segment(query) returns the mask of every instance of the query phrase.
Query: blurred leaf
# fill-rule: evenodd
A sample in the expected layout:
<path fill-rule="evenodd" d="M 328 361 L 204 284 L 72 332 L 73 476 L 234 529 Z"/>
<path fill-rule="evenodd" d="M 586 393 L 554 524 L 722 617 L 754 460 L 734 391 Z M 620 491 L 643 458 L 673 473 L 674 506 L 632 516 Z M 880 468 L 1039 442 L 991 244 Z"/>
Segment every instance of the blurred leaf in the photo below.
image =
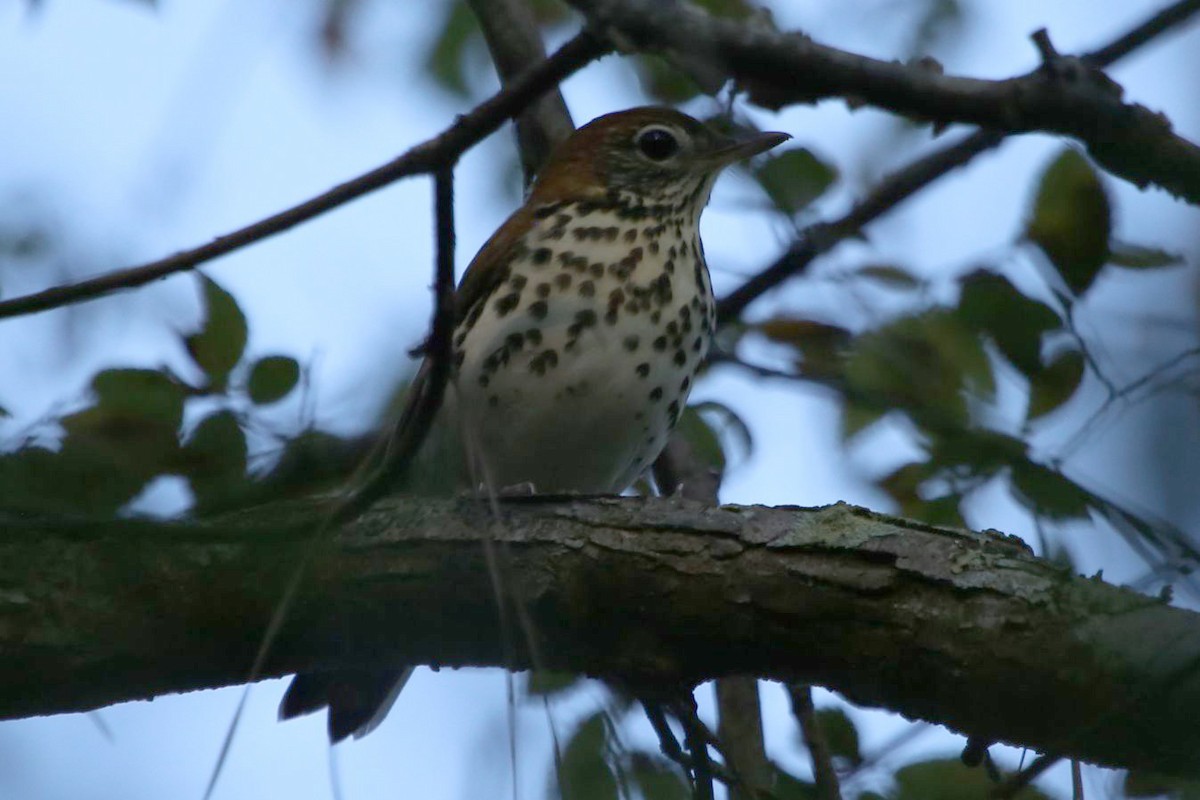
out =
<path fill-rule="evenodd" d="M 1167 776 L 1149 772 L 1130 771 L 1125 774 L 1123 785 L 1124 794 L 1131 798 L 1153 798 L 1164 797 L 1173 800 L 1200 800 L 1200 781 Z"/>
<path fill-rule="evenodd" d="M 676 67 L 663 57 L 651 54 L 646 54 L 635 57 L 635 64 L 639 81 L 644 92 L 650 97 L 663 104 L 676 105 L 686 102 L 700 94 L 701 90 L 688 74 Z"/>
<path fill-rule="evenodd" d="M 1161 249 L 1112 240 L 1107 263 L 1128 269 L 1151 269 L 1177 265 L 1183 262 L 1182 255 Z"/>
<path fill-rule="evenodd" d="M 778 208 L 790 214 L 800 211 L 823 194 L 838 179 L 838 169 L 819 158 L 806 148 L 794 148 L 765 159 L 752 170 L 754 177 Z"/>
<path fill-rule="evenodd" d="M 815 719 L 824 735 L 833 757 L 844 759 L 854 765 L 860 764 L 862 760 L 857 729 L 853 722 L 842 708 L 822 708 L 815 711 Z"/>
<path fill-rule="evenodd" d="M 1031 380 L 1029 404 L 1027 415 L 1032 420 L 1058 408 L 1074 394 L 1081 384 L 1085 371 L 1085 359 L 1079 351 L 1067 351 L 1060 355 L 1046 367 L 1035 375 Z"/>
<path fill-rule="evenodd" d="M 913 34 L 912 43 L 908 50 L 912 56 L 924 56 L 934 49 L 938 43 L 954 38 L 962 28 L 963 20 L 963 9 L 959 0 L 926 0 L 923 13 Z"/>
<path fill-rule="evenodd" d="M 604 712 L 596 712 L 586 720 L 574 731 L 563 752 L 561 763 L 561 774 L 562 784 L 558 786 L 559 796 L 566 800 L 619 800 L 617 781 L 612 770 L 604 757 L 607 751 L 607 731 L 604 719 Z"/>
<path fill-rule="evenodd" d="M 204 324 L 199 332 L 185 338 L 185 346 L 195 362 L 207 374 L 209 387 L 214 391 L 224 391 L 229 373 L 241 358 L 247 342 L 248 332 L 246 318 L 235 300 L 230 294 L 203 274 L 201 278 L 206 315 Z"/>
<path fill-rule="evenodd" d="M 1108 258 L 1111 227 L 1111 208 L 1107 194 L 1099 176 L 1085 157 L 1073 149 L 1065 149 L 1042 173 L 1031 219 L 1027 222 L 1026 237 L 1040 247 L 1073 293 L 1080 296 L 1087 290 Z"/>
<path fill-rule="evenodd" d="M 719 452 L 715 454 L 721 459 L 721 463 L 708 462 L 712 467 L 723 468 L 728 461 L 724 454 L 730 444 L 748 457 L 752 453 L 754 444 L 752 435 L 749 428 L 743 419 L 729 407 L 717 401 L 705 401 L 688 406 L 687 410 L 694 411 L 701 421 L 717 440 Z M 696 442 L 691 443 L 696 447 Z"/>
<path fill-rule="evenodd" d="M 853 400 L 847 399 L 843 406 L 841 416 L 841 435 L 844 441 L 848 441 L 869 428 L 889 414 L 888 409 L 877 404 L 861 404 Z"/>
<path fill-rule="evenodd" d="M 1027 461 L 1012 468 L 1012 490 L 1017 499 L 1034 513 L 1056 520 L 1077 519 L 1087 517 L 1090 500 L 1088 493 L 1065 476 L 1046 467 L 1031 461 Z"/>
<path fill-rule="evenodd" d="M 1041 348 L 1043 333 L 1061 328 L 1062 322 L 1058 315 L 1046 305 L 1027 297 L 1016 289 L 1007 278 L 985 270 L 976 270 L 962 278 L 958 314 L 971 327 L 990 337 L 1009 362 L 1026 376 L 1031 376 L 1041 370 Z"/>
<path fill-rule="evenodd" d="M 96 406 L 113 415 L 127 415 L 136 419 L 163 425 L 174 431 L 181 425 L 186 388 L 171 376 L 162 371 L 132 368 L 105 369 L 94 376 L 90 387 L 97 397 Z"/>
<path fill-rule="evenodd" d="M 441 29 L 426 60 L 426 67 L 441 86 L 457 95 L 466 96 L 468 92 L 465 71 L 465 60 L 467 48 L 472 38 L 479 34 L 478 23 L 465 0 L 453 0 L 448 7 Z"/>
<path fill-rule="evenodd" d="M 896 771 L 894 788 L 887 795 L 894 800 L 988 800 L 993 797 L 995 785 L 988 777 L 984 769 L 964 766 L 959 759 L 940 759 L 919 762 L 908 765 Z M 1016 800 L 1050 800 L 1047 796 L 1035 788 L 1028 786 L 1010 796 Z"/>
<path fill-rule="evenodd" d="M 688 783 L 677 766 L 661 757 L 642 752 L 633 752 L 629 756 L 625 769 L 634 783 L 640 791 L 643 800 L 688 800 L 691 795 Z"/>
<path fill-rule="evenodd" d="M 773 782 L 768 797 L 772 800 L 819 800 L 814 784 L 796 777 L 777 765 L 773 764 Z"/>
<path fill-rule="evenodd" d="M 892 265 L 880 264 L 882 265 L 867 265 L 856 270 L 851 274 L 870 279 L 896 289 L 914 289 L 923 285 L 924 281 L 905 269 Z"/>
<path fill-rule="evenodd" d="M 802 318 L 786 317 L 777 317 L 757 324 L 753 328 L 772 341 L 794 347 L 797 351 L 798 360 L 802 363 L 805 376 L 817 378 L 827 378 L 840 375 L 842 370 L 845 347 L 853 338 L 853 334 L 845 328 Z"/>
<path fill-rule="evenodd" d="M 289 394 L 299 381 L 300 369 L 295 359 L 285 356 L 274 355 L 261 358 L 253 364 L 247 384 L 247 388 L 250 399 L 255 403 L 261 405 L 276 402 Z"/>
<path fill-rule="evenodd" d="M 695 456 L 703 466 L 723 472 L 725 465 L 725 457 L 719 436 L 693 406 L 688 406 L 684 410 L 676 426 L 676 432 L 688 442 Z"/>
<path fill-rule="evenodd" d="M 188 478 L 195 498 L 195 512 L 199 515 L 209 514 L 234 504 L 251 490 L 246 474 L 247 462 L 247 447 L 244 433 L 234 414 L 228 410 L 221 410 L 207 416 L 197 426 L 181 451 L 177 468 Z"/>
<path fill-rule="evenodd" d="M 533 670 L 527 674 L 525 685 L 525 693 L 529 696 L 550 696 L 563 693 L 576 687 L 582 682 L 583 678 L 573 673 L 543 670 Z"/>
<path fill-rule="evenodd" d="M 941 308 L 918 315 L 901 318 L 885 326 L 857 337 L 847 355 L 844 372 L 849 400 L 864 407 L 905 411 L 919 424 L 937 427 L 964 427 L 968 421 L 967 392 L 989 400 L 995 389 L 991 366 L 977 336 L 952 313 Z"/>
<path fill-rule="evenodd" d="M 1020 438 L 992 430 L 981 428 L 939 429 L 931 435 L 928 449 L 932 465 L 944 469 L 955 469 L 961 472 L 963 467 L 967 468 L 972 476 L 987 477 L 1006 468 L 1028 464 L 1028 444 Z"/>

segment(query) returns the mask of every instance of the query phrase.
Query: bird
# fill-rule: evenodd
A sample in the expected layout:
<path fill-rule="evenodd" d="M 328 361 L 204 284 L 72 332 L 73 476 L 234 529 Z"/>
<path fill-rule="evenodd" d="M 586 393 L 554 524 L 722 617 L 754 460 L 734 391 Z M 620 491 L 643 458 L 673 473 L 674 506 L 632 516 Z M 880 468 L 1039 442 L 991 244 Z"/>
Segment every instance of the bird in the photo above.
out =
<path fill-rule="evenodd" d="M 657 459 L 680 416 L 715 332 L 716 306 L 698 224 L 718 175 L 729 165 L 776 147 L 791 136 L 773 131 L 732 138 L 680 111 L 662 107 L 642 107 L 602 115 L 575 131 L 551 154 L 522 204 L 485 243 L 466 270 L 456 292 L 452 374 L 447 400 L 458 414 L 469 480 L 492 491 L 521 486 L 540 494 L 618 494 L 627 488 Z M 327 707 L 330 741 L 367 735 L 384 717 L 412 671 L 393 668 L 299 674 L 281 702 L 280 717 L 286 719 Z M 413 386 L 428 375 L 428 357 Z"/>

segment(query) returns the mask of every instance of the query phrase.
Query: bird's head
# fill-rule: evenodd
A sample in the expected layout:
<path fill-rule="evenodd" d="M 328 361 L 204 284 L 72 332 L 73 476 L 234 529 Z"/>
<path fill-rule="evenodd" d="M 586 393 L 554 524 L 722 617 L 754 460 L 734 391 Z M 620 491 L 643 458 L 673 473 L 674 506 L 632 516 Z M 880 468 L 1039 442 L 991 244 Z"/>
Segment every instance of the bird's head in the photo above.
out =
<path fill-rule="evenodd" d="M 668 108 L 644 107 L 603 115 L 580 128 L 560 146 L 547 163 L 533 190 L 536 199 L 553 200 L 602 195 L 614 191 L 653 198 L 693 192 L 700 187 L 707 185 L 728 165 L 776 146 L 791 137 L 783 133 L 760 133 L 738 139 L 725 136 L 690 116 Z"/>

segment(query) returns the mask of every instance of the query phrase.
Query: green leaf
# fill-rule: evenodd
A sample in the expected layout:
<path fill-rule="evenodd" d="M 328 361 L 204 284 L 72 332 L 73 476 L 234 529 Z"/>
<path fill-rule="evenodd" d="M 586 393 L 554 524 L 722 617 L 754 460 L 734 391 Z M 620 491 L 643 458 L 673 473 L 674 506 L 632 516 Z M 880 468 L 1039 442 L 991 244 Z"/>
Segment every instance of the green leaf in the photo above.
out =
<path fill-rule="evenodd" d="M 820 378 L 840 376 L 846 347 L 853 340 L 853 334 L 845 328 L 808 319 L 791 317 L 777 317 L 758 324 L 753 328 L 772 341 L 794 347 L 806 377 Z"/>
<path fill-rule="evenodd" d="M 845 759 L 855 766 L 862 761 L 857 729 L 853 722 L 842 708 L 822 708 L 815 711 L 815 720 L 823 733 L 831 753 L 835 757 Z"/>
<path fill-rule="evenodd" d="M 277 402 L 291 392 L 299 382 L 300 370 L 297 360 L 286 356 L 274 355 L 259 359 L 253 364 L 247 384 L 247 389 L 250 399 L 255 403 L 261 405 Z"/>
<path fill-rule="evenodd" d="M 467 49 L 472 40 L 479 32 L 478 24 L 465 0 L 457 0 L 449 5 L 440 31 L 426 59 L 426 67 L 442 87 L 459 96 L 466 96 L 468 92 L 465 67 Z"/>
<path fill-rule="evenodd" d="M 244 433 L 235 415 L 230 410 L 221 410 L 209 415 L 198 424 L 180 453 L 177 469 L 188 478 L 195 500 L 194 513 L 201 516 L 229 507 L 251 491 L 252 485 L 246 474 L 248 450 Z"/>
<path fill-rule="evenodd" d="M 1172 800 L 1200 800 L 1200 780 L 1180 778 L 1142 771 L 1129 771 L 1125 776 L 1123 788 L 1125 796 L 1132 798 L 1163 798 L 1168 797 Z"/>
<path fill-rule="evenodd" d="M 1004 356 L 1023 374 L 1030 376 L 1042 370 L 1041 347 L 1044 334 L 1062 327 L 1062 320 L 1051 308 L 1022 294 L 1007 278 L 985 270 L 976 270 L 961 279 L 962 288 L 957 311 L 962 320 L 976 330 L 990 337 Z"/>
<path fill-rule="evenodd" d="M 800 211 L 823 194 L 838 179 L 838 169 L 804 148 L 793 148 L 768 158 L 753 168 L 753 175 L 777 207 L 790 214 Z"/>
<path fill-rule="evenodd" d="M 217 392 L 224 391 L 229 373 L 242 357 L 248 339 L 248 329 L 245 317 L 235 299 L 215 282 L 205 276 L 201 276 L 204 305 L 206 310 L 205 322 L 199 332 L 185 338 L 186 348 L 195 362 L 207 375 L 209 388 Z"/>
<path fill-rule="evenodd" d="M 102 370 L 93 377 L 91 387 L 97 398 L 96 408 L 103 410 L 107 415 L 119 415 L 163 426 L 173 431 L 181 424 L 186 391 L 184 386 L 164 371 L 130 368 Z"/>
<path fill-rule="evenodd" d="M 543 670 L 533 670 L 527 674 L 525 685 L 525 693 L 529 696 L 550 696 L 564 693 L 580 685 L 583 679 L 577 674 L 566 672 Z"/>
<path fill-rule="evenodd" d="M 1085 157 L 1073 149 L 1065 149 L 1043 172 L 1031 216 L 1026 228 L 1026 237 L 1040 247 L 1072 292 L 1080 296 L 1090 287 L 1109 255 L 1109 239 L 1112 223 L 1110 202 L 1099 176 Z"/>
<path fill-rule="evenodd" d="M 1081 519 L 1087 517 L 1090 501 L 1088 493 L 1064 475 L 1032 461 L 1027 461 L 1012 468 L 1011 490 L 1017 499 L 1034 513 L 1055 520 Z"/>
<path fill-rule="evenodd" d="M 1123 268 L 1134 270 L 1159 268 L 1178 265 L 1183 262 L 1183 258 L 1180 254 L 1171 252 L 1158 248 L 1144 246 L 1112 240 L 1110 244 L 1108 263 Z"/>
<path fill-rule="evenodd" d="M 952 313 L 943 309 L 935 309 L 919 315 L 901 318 L 879 329 L 858 336 L 847 354 L 844 370 L 848 397 L 864 408 L 903 411 L 920 424 L 931 424 L 937 427 L 961 427 L 968 423 L 967 393 L 988 400 L 994 391 L 994 382 L 989 361 L 978 337 Z"/>
<path fill-rule="evenodd" d="M 1062 354 L 1031 379 L 1029 403 L 1027 415 L 1031 419 L 1037 418 L 1058 408 L 1076 392 L 1082 382 L 1085 371 L 1085 359 L 1079 351 L 1069 351 Z"/>
<path fill-rule="evenodd" d="M 661 757 L 642 752 L 632 752 L 629 756 L 624 769 L 640 791 L 643 800 L 688 800 L 691 796 L 689 785 L 677 766 Z"/>
<path fill-rule="evenodd" d="M 987 800 L 993 797 L 995 787 L 984 769 L 964 766 L 959 759 L 937 759 L 910 764 L 896 771 L 894 788 L 887 795 L 893 800 Z M 1047 796 L 1035 788 L 1026 786 L 1011 796 L 1017 800 L 1050 800 Z"/>
<path fill-rule="evenodd" d="M 587 719 L 575 730 L 565 748 L 561 760 L 561 783 L 558 787 L 560 797 L 564 800 L 619 800 L 618 787 L 615 776 L 605 757 L 608 747 L 604 712 L 597 712 Z"/>
<path fill-rule="evenodd" d="M 854 271 L 853 275 L 869 279 L 885 285 L 891 288 L 907 290 L 918 288 L 925 284 L 925 281 L 908 271 L 898 266 L 884 264 L 864 266 Z"/>
<path fill-rule="evenodd" d="M 650 97 L 663 104 L 676 105 L 686 102 L 700 94 L 701 90 L 691 77 L 660 56 L 649 54 L 636 57 L 635 64 L 639 81 L 644 92 Z"/>

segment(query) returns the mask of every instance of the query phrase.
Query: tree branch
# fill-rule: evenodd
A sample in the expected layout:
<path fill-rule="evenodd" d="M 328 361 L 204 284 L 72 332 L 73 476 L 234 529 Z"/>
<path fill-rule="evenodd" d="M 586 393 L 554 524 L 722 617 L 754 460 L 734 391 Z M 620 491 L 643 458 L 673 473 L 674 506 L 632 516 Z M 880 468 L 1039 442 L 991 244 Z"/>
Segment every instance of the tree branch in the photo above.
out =
<path fill-rule="evenodd" d="M 439 168 L 454 163 L 462 153 L 499 128 L 501 124 L 577 70 L 609 51 L 608 46 L 585 31 L 568 42 L 549 58 L 458 119 L 441 134 L 416 146 L 389 162 L 306 201 L 202 245 L 158 260 L 0 302 L 0 319 L 42 311 L 99 297 L 118 290 L 134 288 L 178 272 L 185 271 L 291 228 L 405 177 L 434 172 Z"/>
<path fill-rule="evenodd" d="M 690 4 L 672 0 L 568 0 L 621 49 L 661 54 L 689 73 L 704 87 L 728 76 L 749 92 L 751 100 L 770 109 L 793 103 L 812 103 L 831 97 L 850 98 L 939 126 L 964 122 L 1007 133 L 1042 132 L 1066 135 L 1080 140 L 1102 167 L 1140 187 L 1154 184 L 1194 204 L 1200 204 L 1200 147 L 1174 133 L 1169 119 L 1140 105 L 1122 102 L 1122 88 L 1100 71 L 1098 59 L 1056 57 L 1023 76 L 995 81 L 952 76 L 919 64 L 908 65 L 869 58 L 818 44 L 800 33 L 783 33 L 759 22 L 743 23 L 711 17 Z M 1176 25 L 1196 10 L 1195 0 L 1185 0 L 1169 9 Z M 1100 51 L 1106 57 L 1122 53 Z"/>
<path fill-rule="evenodd" d="M 468 0 L 472 10 L 480 24 L 491 56 L 503 84 L 508 85 L 535 65 L 545 60 L 546 56 L 539 28 L 527 0 Z M 567 138 L 574 130 L 574 124 L 560 91 L 547 93 L 529 105 L 516 119 L 518 146 L 527 187 L 555 147 Z"/>
<path fill-rule="evenodd" d="M 262 674 L 399 663 L 481 667 L 504 662 L 481 539 L 489 535 L 508 548 L 507 578 L 526 606 L 543 644 L 541 667 L 612 678 L 633 686 L 679 685 L 735 674 L 830 686 L 855 702 L 881 706 L 986 738 L 1104 764 L 1196 775 L 1200 748 L 1200 616 L 1094 579 L 1072 577 L 999 533 L 974 534 L 925 526 L 842 505 L 821 509 L 746 507 L 706 508 L 685 500 L 600 499 L 506 503 L 501 522 L 479 501 L 385 500 L 340 531 L 313 568 Z M 0 528 L 0 717 L 82 710 L 157 694 L 238 683 L 312 527 L 313 503 L 272 505 L 214 522 L 161 523 L 141 520 L 71 524 L 10 521 Z M 517 667 L 531 663 L 520 638 L 511 644 Z"/>

